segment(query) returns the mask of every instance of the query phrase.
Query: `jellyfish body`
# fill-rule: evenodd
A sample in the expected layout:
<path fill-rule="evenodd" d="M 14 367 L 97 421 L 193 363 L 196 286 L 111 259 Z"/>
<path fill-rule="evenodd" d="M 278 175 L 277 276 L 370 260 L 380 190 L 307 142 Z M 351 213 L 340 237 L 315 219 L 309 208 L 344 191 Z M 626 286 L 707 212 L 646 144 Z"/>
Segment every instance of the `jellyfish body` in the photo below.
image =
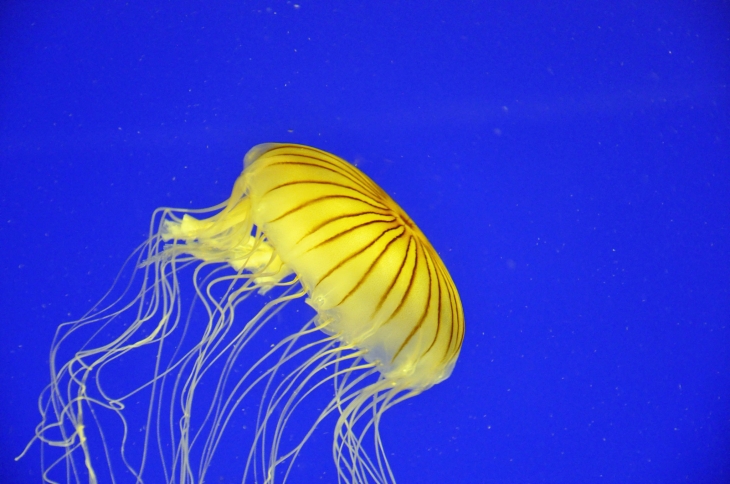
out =
<path fill-rule="evenodd" d="M 51 356 L 52 382 L 40 400 L 43 419 L 36 438 L 65 450 L 64 457 L 48 466 L 47 476 L 64 462 L 67 476 L 80 477 L 84 467 L 91 483 L 99 478 L 87 427 L 89 421 L 100 423 L 95 409 L 109 409 L 124 423 L 125 433 L 120 445 L 124 467 L 142 482 L 150 454 L 165 454 L 159 429 L 163 419 L 170 422 L 172 457 L 161 456 L 165 479 L 170 482 L 202 482 L 236 408 L 257 387 L 262 387 L 255 431 L 243 471 L 243 482 L 285 482 L 303 446 L 325 417 L 336 415 L 333 450 L 339 482 L 394 482 L 379 434 L 380 418 L 387 408 L 449 377 L 457 359 L 465 331 L 460 297 L 440 257 L 410 218 L 380 187 L 353 165 L 333 155 L 311 147 L 288 144 L 263 144 L 250 149 L 229 201 L 205 211 L 158 210 L 149 240 L 141 248 L 136 271 L 142 271 L 142 286 L 132 302 L 115 302 L 59 329 Z M 303 296 L 317 314 L 300 330 L 276 343 L 242 376 L 233 380 L 231 369 L 262 327 L 289 301 Z M 209 320 L 199 342 L 182 354 L 164 358 L 182 318 L 179 272 L 187 265 L 195 265 L 195 296 L 204 306 Z M 133 391 L 113 397 L 98 384 L 103 367 L 147 345 L 156 345 L 158 361 L 151 375 Z M 157 434 L 146 429 L 142 462 L 132 463 L 125 453 L 127 425 L 123 411 L 126 403 L 143 388 L 151 393 L 148 427 L 158 426 Z M 294 413 L 314 390 L 330 384 L 335 393 L 307 432 L 286 450 L 281 442 Z M 95 324 L 105 329 L 128 312 L 135 315 L 122 332 L 100 344 L 100 329 L 65 364 L 56 363 L 61 345 L 74 333 Z M 219 360 L 226 361 L 201 425 L 193 425 L 198 385 Z M 234 323 L 238 305 L 252 294 L 277 290 L 281 291 L 238 329 Z M 99 429 L 109 475 L 114 476 L 103 429 Z M 157 406 L 168 399 L 175 401 L 163 418 Z M 374 453 L 366 451 L 366 436 L 372 434 Z M 157 440 L 158 452 L 153 452 L 147 440 Z M 83 455 L 83 468 L 76 460 Z"/>

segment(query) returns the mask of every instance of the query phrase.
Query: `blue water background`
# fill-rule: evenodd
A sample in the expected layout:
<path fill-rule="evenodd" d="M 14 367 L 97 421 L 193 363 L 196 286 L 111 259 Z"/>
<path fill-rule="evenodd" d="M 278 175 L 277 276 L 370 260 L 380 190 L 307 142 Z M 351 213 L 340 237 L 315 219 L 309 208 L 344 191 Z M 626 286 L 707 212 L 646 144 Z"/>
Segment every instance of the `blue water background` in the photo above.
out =
<path fill-rule="evenodd" d="M 468 329 L 453 377 L 384 416 L 384 440 L 399 482 L 587 483 L 730 483 L 730 476 L 730 6 L 721 1 L 560 2 L 298 2 L 4 2 L 0 9 L 0 266 L 0 482 L 40 482 L 39 446 L 15 462 L 38 422 L 37 397 L 48 380 L 48 350 L 57 324 L 81 316 L 108 288 L 125 258 L 146 236 L 151 213 L 158 206 L 207 207 L 226 199 L 245 153 L 253 145 L 270 140 L 311 144 L 353 161 L 393 195 L 429 237 L 447 265 L 462 295 Z M 311 475 L 312 481 L 332 482 L 330 475 Z"/>

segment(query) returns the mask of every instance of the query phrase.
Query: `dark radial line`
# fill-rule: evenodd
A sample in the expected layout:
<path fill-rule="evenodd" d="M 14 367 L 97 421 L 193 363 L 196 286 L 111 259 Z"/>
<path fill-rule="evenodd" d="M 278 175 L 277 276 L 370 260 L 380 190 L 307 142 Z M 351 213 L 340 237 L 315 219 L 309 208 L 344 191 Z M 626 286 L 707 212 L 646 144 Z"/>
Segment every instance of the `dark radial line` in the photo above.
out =
<path fill-rule="evenodd" d="M 447 283 L 451 313 L 451 328 L 449 336 L 449 340 L 445 352 L 445 360 L 449 358 L 451 354 L 455 353 L 457 351 L 452 351 L 452 344 L 454 341 L 454 332 L 459 333 L 461 324 L 460 315 L 460 311 L 458 310 L 457 299 L 458 297 L 455 293 L 455 288 L 451 282 Z M 457 342 L 457 347 L 461 344 Z"/>
<path fill-rule="evenodd" d="M 270 156 L 275 159 L 281 157 L 316 161 L 317 163 L 313 163 L 305 161 L 294 161 L 287 159 L 280 161 L 271 161 L 268 166 L 281 164 L 286 165 L 293 165 L 310 166 L 323 169 L 329 171 L 345 178 L 371 192 L 375 196 L 380 194 L 383 190 L 376 190 L 377 185 L 368 178 L 359 170 L 344 160 L 339 160 L 336 162 L 330 159 L 326 159 L 298 153 L 271 154 Z M 324 163 L 326 166 L 318 163 Z"/>
<path fill-rule="evenodd" d="M 454 349 L 452 350 L 452 354 L 455 354 L 459 352 L 462 344 L 463 338 L 463 331 L 464 327 L 463 322 L 463 314 L 460 308 L 460 305 L 458 301 L 456 301 L 454 308 L 455 317 L 454 315 L 456 337 L 455 337 L 454 341 Z"/>
<path fill-rule="evenodd" d="M 366 211 L 364 212 L 350 213 L 333 217 L 328 219 L 309 229 L 297 242 L 297 244 L 299 243 L 307 237 L 333 222 L 347 218 L 358 217 L 364 215 L 379 216 L 383 216 L 387 217 L 389 215 L 383 213 L 371 211 Z"/>
<path fill-rule="evenodd" d="M 424 259 L 426 267 L 426 273 L 428 277 L 428 293 L 426 298 L 425 305 L 422 315 L 412 329 L 408 336 L 404 340 L 392 358 L 391 363 L 395 361 L 400 353 L 407 345 L 415 334 L 422 328 L 423 324 L 427 317 L 431 306 L 431 298 L 433 281 L 431 275 L 431 269 L 426 251 L 422 249 L 424 254 Z"/>
<path fill-rule="evenodd" d="M 455 289 L 451 281 L 450 277 L 437 253 L 431 248 L 431 255 L 434 262 L 435 268 L 438 275 L 439 276 L 440 288 L 445 288 L 448 299 L 450 314 L 449 323 L 450 321 L 449 339 L 444 350 L 444 356 L 442 361 L 447 362 L 449 357 L 455 328 L 458 332 L 457 321 L 458 312 L 454 311 L 456 301 L 454 293 Z M 439 319 L 441 316 L 441 310 L 439 313 Z M 441 299 L 438 303 L 441 304 Z"/>
<path fill-rule="evenodd" d="M 270 189 L 261 196 L 265 197 L 274 191 L 288 186 L 301 185 L 305 184 L 320 185 L 327 185 L 353 191 L 376 203 L 381 201 L 375 199 L 368 193 L 350 184 L 346 184 L 338 183 L 327 180 L 297 180 L 284 183 Z"/>
<path fill-rule="evenodd" d="M 395 274 L 393 279 L 381 297 L 378 304 L 375 308 L 371 316 L 371 320 L 375 315 L 382 307 L 382 306 L 398 280 L 407 261 L 410 253 L 411 242 L 413 241 L 413 236 L 409 236 L 408 242 L 404 256 L 401 264 Z"/>
<path fill-rule="evenodd" d="M 324 154 L 328 155 L 327 159 L 322 158 L 321 161 L 329 164 L 339 169 L 351 177 L 355 178 L 359 183 L 373 191 L 373 195 L 377 195 L 382 193 L 380 187 L 358 168 L 351 163 L 339 157 L 328 154 L 330 153 L 321 152 Z"/>
<path fill-rule="evenodd" d="M 327 171 L 345 179 L 358 186 L 370 194 L 374 198 L 383 198 L 381 191 L 375 190 L 368 183 L 364 183 L 360 178 L 352 176 L 349 172 L 343 171 L 341 166 L 333 165 L 331 162 L 310 156 L 296 155 L 273 155 L 276 157 L 295 156 L 299 158 L 311 159 L 331 166 L 323 166 L 318 163 L 314 163 L 305 161 L 293 161 L 289 160 L 281 161 L 273 161 L 268 164 L 268 166 L 280 165 L 286 165 L 309 166 L 313 168 L 318 168 Z"/>
<path fill-rule="evenodd" d="M 448 359 L 452 344 L 456 340 L 457 351 L 461 344 L 458 340 L 462 337 L 463 323 L 459 302 L 458 295 L 449 274 L 434 249 L 431 246 L 431 255 L 439 261 L 438 268 L 445 282 L 449 298 L 449 302 L 451 313 L 451 325 L 448 344 L 445 350 L 445 359 Z M 454 333 L 456 331 L 457 335 L 461 335 L 454 339 Z"/>
<path fill-rule="evenodd" d="M 450 355 L 452 343 L 454 339 L 454 330 L 458 331 L 458 311 L 455 311 L 456 301 L 454 294 L 454 288 L 449 279 L 448 274 L 445 274 L 445 268 L 441 267 L 441 271 L 445 278 L 450 310 L 450 319 L 451 325 L 449 333 L 449 339 L 444 352 L 444 361 L 447 361 Z"/>
<path fill-rule="evenodd" d="M 379 223 L 391 224 L 395 221 L 395 217 L 391 220 L 373 220 L 355 225 L 328 238 L 309 248 L 302 253 L 302 255 L 307 253 L 313 250 L 318 249 L 334 241 L 339 238 L 344 236 L 360 228 L 374 224 Z"/>
<path fill-rule="evenodd" d="M 328 185 L 334 187 L 345 190 L 350 190 L 362 196 L 362 198 L 374 204 L 382 210 L 386 210 L 392 213 L 392 210 L 382 198 L 373 196 L 366 190 L 361 187 L 350 184 L 339 183 L 327 180 L 296 180 L 283 183 L 270 189 L 262 195 L 262 199 L 268 196 L 277 189 L 295 185 L 306 184 Z M 335 192 L 341 194 L 343 190 L 339 190 Z"/>
<path fill-rule="evenodd" d="M 464 336 L 465 324 L 464 325 L 463 309 L 461 301 L 457 292 L 456 296 L 457 308 L 458 322 L 459 320 L 458 331 L 458 337 L 457 346 L 459 350 L 462 345 Z M 456 294 L 456 289 L 454 285 L 453 289 Z"/>
<path fill-rule="evenodd" d="M 381 326 L 388 323 L 400 312 L 409 296 L 412 289 L 414 280 L 418 269 L 419 257 L 419 247 L 420 245 L 417 239 L 415 245 L 415 250 L 414 265 L 408 285 L 406 290 L 400 302 L 396 308 L 391 314 L 388 318 Z"/>
<path fill-rule="evenodd" d="M 442 314 L 442 286 L 444 282 L 441 278 L 438 266 L 438 261 L 431 260 L 434 267 L 434 275 L 436 282 L 436 286 L 438 290 L 437 301 L 438 301 L 437 312 L 437 324 L 435 334 L 432 342 L 423 354 L 430 352 L 433 347 L 438 339 L 441 330 Z"/>
<path fill-rule="evenodd" d="M 293 208 L 273 219 L 268 222 L 271 223 L 279 221 L 285 217 L 297 212 L 298 211 L 311 205 L 319 202 L 331 199 L 348 199 L 356 201 L 369 206 L 376 209 L 382 208 L 371 204 L 366 201 L 356 197 L 345 195 L 327 195 L 321 197 L 315 198 L 307 201 Z"/>
<path fill-rule="evenodd" d="M 348 256 L 344 259 L 343 259 L 333 267 L 322 277 L 319 280 L 314 286 L 313 291 L 317 287 L 327 278 L 349 261 L 361 254 L 375 243 L 386 231 L 385 231 L 361 248 L 355 251 Z"/>
<path fill-rule="evenodd" d="M 358 178 L 363 182 L 375 189 L 381 190 L 379 186 L 368 177 L 358 168 L 351 163 L 337 156 L 327 152 L 318 150 L 318 154 L 324 155 L 327 159 L 322 158 L 321 160 L 340 166 L 345 170 Z"/>
<path fill-rule="evenodd" d="M 449 278 L 451 290 L 452 290 L 454 295 L 456 316 L 458 336 L 456 346 L 457 346 L 457 350 L 460 349 L 463 341 L 465 327 L 464 322 L 463 309 L 461 301 L 456 288 L 452 280 Z M 446 271 L 445 267 L 443 271 Z"/>
<path fill-rule="evenodd" d="M 388 232 L 399 228 L 403 229 L 400 233 L 390 240 L 383 249 L 373 261 L 363 275 L 355 285 L 340 301 L 338 305 L 343 303 L 353 294 L 359 289 L 366 279 L 367 279 L 378 262 L 387 252 L 392 244 L 401 237 L 406 231 L 405 227 L 398 225 L 400 226 L 393 227 L 384 232 L 379 238 L 380 238 Z"/>

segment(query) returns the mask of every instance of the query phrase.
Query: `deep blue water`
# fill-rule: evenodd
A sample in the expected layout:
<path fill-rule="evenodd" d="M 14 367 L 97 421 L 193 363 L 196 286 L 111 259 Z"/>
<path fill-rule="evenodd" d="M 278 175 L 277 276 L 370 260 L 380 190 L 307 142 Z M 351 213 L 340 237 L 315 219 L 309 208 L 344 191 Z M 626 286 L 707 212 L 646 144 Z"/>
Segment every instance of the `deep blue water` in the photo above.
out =
<path fill-rule="evenodd" d="M 226 199 L 249 147 L 265 141 L 308 143 L 356 162 L 404 207 L 440 252 L 461 293 L 468 329 L 459 361 L 451 378 L 384 415 L 383 435 L 398 482 L 722 483 L 730 481 L 730 307 L 730 4 L 726 2 L 616 2 L 601 6 L 583 2 L 301 2 L 103 2 L 4 2 L 0 9 L 0 232 L 2 281 L 0 339 L 0 481 L 11 483 L 40 482 L 39 445 L 15 463 L 38 422 L 37 397 L 48 381 L 48 352 L 57 325 L 83 315 L 107 289 L 127 256 L 146 236 L 152 211 L 158 206 L 207 207 Z M 312 473 L 311 482 L 332 482 L 332 473 Z M 326 470 L 331 458 L 324 444 L 321 465 Z"/>

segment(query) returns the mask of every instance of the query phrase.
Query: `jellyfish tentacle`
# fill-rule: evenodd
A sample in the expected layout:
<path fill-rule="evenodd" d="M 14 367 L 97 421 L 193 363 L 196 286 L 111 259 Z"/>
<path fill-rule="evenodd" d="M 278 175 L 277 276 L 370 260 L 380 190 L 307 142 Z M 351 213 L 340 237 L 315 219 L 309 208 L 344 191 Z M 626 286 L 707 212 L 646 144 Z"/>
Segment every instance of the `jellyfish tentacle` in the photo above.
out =
<path fill-rule="evenodd" d="M 308 146 L 271 143 L 252 147 L 226 201 L 207 209 L 160 208 L 153 213 L 147 239 L 128 259 L 108 293 L 79 320 L 59 325 L 50 353 L 51 381 L 38 400 L 41 417 L 33 441 L 60 452 L 43 461 L 43 481 L 115 482 L 120 470 L 137 482 L 202 482 L 209 480 L 234 432 L 250 440 L 240 459 L 243 481 L 270 484 L 295 480 L 304 445 L 324 423 L 333 420 L 332 453 L 338 483 L 396 482 L 380 433 L 385 411 L 448 377 L 459 355 L 466 327 L 459 292 L 438 253 L 407 213 L 364 172 L 336 155 Z M 310 308 L 289 303 L 302 298 L 315 311 L 293 328 L 290 320 Z M 294 424 L 317 404 L 319 414 L 302 426 Z"/>

